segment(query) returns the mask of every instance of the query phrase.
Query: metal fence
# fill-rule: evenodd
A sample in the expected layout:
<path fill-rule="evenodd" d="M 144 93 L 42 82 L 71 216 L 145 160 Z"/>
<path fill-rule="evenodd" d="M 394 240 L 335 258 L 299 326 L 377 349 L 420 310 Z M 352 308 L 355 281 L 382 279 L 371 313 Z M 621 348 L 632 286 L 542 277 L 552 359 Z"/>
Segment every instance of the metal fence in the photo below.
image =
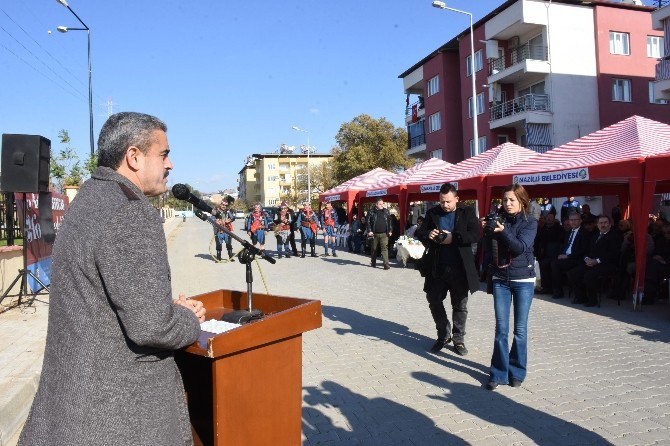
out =
<path fill-rule="evenodd" d="M 13 193 L 0 193 L 0 240 L 7 240 L 7 245 L 10 246 L 15 244 L 15 239 L 22 237 L 19 225 L 16 204 L 13 198 Z"/>
<path fill-rule="evenodd" d="M 491 107 L 490 116 L 491 121 L 514 115 L 520 113 L 528 111 L 550 111 L 550 106 L 549 95 L 545 94 L 527 94 L 506 102 L 494 105 Z"/>

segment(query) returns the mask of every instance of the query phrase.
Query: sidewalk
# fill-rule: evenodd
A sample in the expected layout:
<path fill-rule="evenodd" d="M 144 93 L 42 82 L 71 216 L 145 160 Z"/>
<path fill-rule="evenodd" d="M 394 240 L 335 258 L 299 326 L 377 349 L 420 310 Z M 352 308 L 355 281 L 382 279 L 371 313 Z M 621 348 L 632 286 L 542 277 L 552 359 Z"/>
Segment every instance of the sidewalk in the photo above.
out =
<path fill-rule="evenodd" d="M 0 446 L 14 446 L 18 440 L 18 434 L 27 417 L 38 385 L 46 339 L 49 296 L 37 296 L 32 305 L 23 305 L 0 314 Z M 181 218 L 170 218 L 164 224 L 164 231 L 169 242 L 172 237 L 182 221 Z M 11 305 L 10 301 L 2 304 Z"/>

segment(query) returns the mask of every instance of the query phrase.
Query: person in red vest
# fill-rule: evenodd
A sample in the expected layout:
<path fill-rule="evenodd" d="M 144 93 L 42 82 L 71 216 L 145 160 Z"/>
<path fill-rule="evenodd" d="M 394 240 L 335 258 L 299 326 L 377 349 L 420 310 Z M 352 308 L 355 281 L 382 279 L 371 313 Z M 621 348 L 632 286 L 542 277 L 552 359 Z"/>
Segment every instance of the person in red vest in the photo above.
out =
<path fill-rule="evenodd" d="M 249 236 L 251 237 L 253 245 L 260 244 L 260 251 L 264 251 L 265 239 L 265 235 L 266 231 L 269 227 L 269 220 L 266 214 L 262 210 L 260 203 L 256 203 L 252 211 L 247 217 L 246 224 L 246 229 Z"/>
<path fill-rule="evenodd" d="M 337 213 L 330 202 L 327 202 L 324 209 L 321 213 L 320 222 L 324 232 L 324 239 L 325 257 L 329 256 L 328 251 L 329 244 L 330 245 L 333 257 L 337 257 L 336 250 L 336 228 L 339 227 Z"/>

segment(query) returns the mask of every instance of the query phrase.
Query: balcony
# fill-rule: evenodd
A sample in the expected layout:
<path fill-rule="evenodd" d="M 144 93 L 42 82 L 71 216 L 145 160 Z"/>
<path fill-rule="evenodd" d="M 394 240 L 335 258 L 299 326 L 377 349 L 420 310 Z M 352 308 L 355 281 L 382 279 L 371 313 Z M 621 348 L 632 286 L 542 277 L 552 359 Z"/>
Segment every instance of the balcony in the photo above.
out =
<path fill-rule="evenodd" d="M 538 77 L 542 77 L 549 72 L 548 51 L 546 46 L 526 43 L 513 49 L 509 52 L 509 58 L 502 57 L 497 59 L 493 59 L 489 61 L 488 78 L 489 83 L 497 82 L 514 83 L 522 79 L 529 80 L 528 74 L 534 74 Z"/>
<path fill-rule="evenodd" d="M 406 106 L 405 114 L 406 118 L 406 124 L 410 124 L 419 120 L 425 116 L 425 112 L 424 103 L 423 99 L 420 99 L 415 102 L 411 104 Z"/>
<path fill-rule="evenodd" d="M 491 106 L 490 115 L 490 128 L 508 127 L 522 122 L 533 123 L 551 123 L 550 97 L 546 94 L 527 94 L 506 102 L 497 104 Z"/>
<path fill-rule="evenodd" d="M 656 72 L 654 88 L 654 93 L 656 98 L 661 99 L 670 99 L 670 59 L 660 60 L 656 67 Z"/>

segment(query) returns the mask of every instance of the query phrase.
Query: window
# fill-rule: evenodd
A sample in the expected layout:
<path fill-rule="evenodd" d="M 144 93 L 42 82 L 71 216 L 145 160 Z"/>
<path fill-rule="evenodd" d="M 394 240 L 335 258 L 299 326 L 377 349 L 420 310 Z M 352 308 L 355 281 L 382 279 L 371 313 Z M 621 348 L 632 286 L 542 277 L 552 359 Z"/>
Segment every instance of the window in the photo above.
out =
<path fill-rule="evenodd" d="M 269 164 L 268 165 L 268 169 L 270 170 L 274 170 L 275 168 L 275 164 L 271 163 Z"/>
<path fill-rule="evenodd" d="M 466 59 L 466 76 L 468 76 L 469 77 L 472 73 L 472 60 L 471 56 L 467 56 Z"/>
<path fill-rule="evenodd" d="M 441 129 L 441 125 L 440 112 L 438 112 L 429 116 L 429 132 L 433 132 L 437 131 Z"/>
<path fill-rule="evenodd" d="M 430 152 L 430 158 L 433 158 L 442 159 L 442 149 L 438 149 Z"/>
<path fill-rule="evenodd" d="M 649 103 L 662 104 L 668 104 L 668 101 L 665 99 L 657 99 L 655 98 L 654 85 L 655 81 L 650 81 L 649 84 Z"/>
<path fill-rule="evenodd" d="M 507 135 L 497 135 L 497 139 L 498 145 L 506 143 L 509 141 L 509 136 Z"/>
<path fill-rule="evenodd" d="M 277 181 L 278 177 L 276 176 L 269 176 L 268 179 L 269 182 L 272 182 Z"/>
<path fill-rule="evenodd" d="M 647 36 L 647 56 L 651 58 L 660 58 L 664 57 L 663 50 L 663 46 L 664 42 L 663 37 L 659 36 Z"/>
<path fill-rule="evenodd" d="M 439 92 L 439 75 L 430 79 L 428 83 L 428 96 L 431 96 Z"/>
<path fill-rule="evenodd" d="M 614 32 L 610 31 L 610 54 L 628 55 L 630 54 L 629 39 L 629 34 L 620 32 Z"/>
<path fill-rule="evenodd" d="M 290 165 L 285 163 L 281 163 L 283 164 L 279 164 L 279 170 L 282 172 L 289 172 L 290 170 Z"/>
<path fill-rule="evenodd" d="M 477 114 L 483 114 L 485 110 L 484 100 L 484 93 L 482 92 L 477 95 Z"/>
<path fill-rule="evenodd" d="M 474 98 L 470 97 L 468 99 L 468 117 L 471 118 L 472 118 L 473 114 L 473 107 L 474 107 L 473 103 L 473 99 Z"/>
<path fill-rule="evenodd" d="M 278 199 L 270 199 L 269 201 L 269 205 L 277 205 L 279 201 Z"/>
<path fill-rule="evenodd" d="M 487 148 L 486 143 L 487 145 L 487 140 L 486 136 L 483 136 L 478 138 L 478 146 L 479 153 L 483 153 Z M 473 139 L 470 139 L 469 143 L 470 151 L 470 156 L 472 157 L 476 155 L 474 146 L 473 141 Z"/>
<path fill-rule="evenodd" d="M 620 102 L 631 102 L 631 81 L 627 79 L 620 79 L 614 78 L 612 86 L 612 100 Z"/>
<path fill-rule="evenodd" d="M 529 87 L 523 89 L 518 91 L 518 97 L 520 97 L 524 96 L 528 94 L 544 94 L 545 92 L 545 83 L 546 82 L 542 81 L 541 82 L 534 84 Z"/>
<path fill-rule="evenodd" d="M 483 55 L 482 50 L 478 50 L 475 54 L 475 72 L 480 71 L 483 67 Z"/>

